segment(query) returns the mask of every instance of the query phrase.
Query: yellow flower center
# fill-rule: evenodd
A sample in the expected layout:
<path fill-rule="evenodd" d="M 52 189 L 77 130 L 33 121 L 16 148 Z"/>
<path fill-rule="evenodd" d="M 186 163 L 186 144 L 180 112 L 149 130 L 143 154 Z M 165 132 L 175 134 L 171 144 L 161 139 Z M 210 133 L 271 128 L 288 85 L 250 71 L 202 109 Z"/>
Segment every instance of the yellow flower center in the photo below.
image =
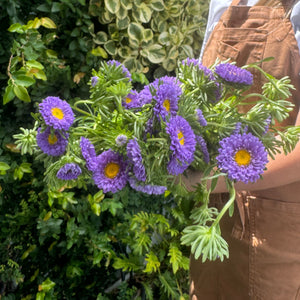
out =
<path fill-rule="evenodd" d="M 167 98 L 163 103 L 163 106 L 166 110 L 168 113 L 170 110 L 170 102 Z"/>
<path fill-rule="evenodd" d="M 132 102 L 132 99 L 128 97 L 127 97 L 125 101 L 127 104 Z"/>
<path fill-rule="evenodd" d="M 183 133 L 180 131 L 178 133 L 178 139 L 181 145 L 184 145 L 185 140 L 184 139 Z"/>
<path fill-rule="evenodd" d="M 63 111 L 59 108 L 55 107 L 56 108 L 52 108 L 51 111 L 52 115 L 58 119 L 61 119 L 59 120 L 63 119 L 64 115 Z"/>
<path fill-rule="evenodd" d="M 115 163 L 108 163 L 105 168 L 104 171 L 105 176 L 108 178 L 112 179 L 116 177 L 118 175 L 120 167 L 119 164 Z"/>
<path fill-rule="evenodd" d="M 58 137 L 54 134 L 49 134 L 48 139 L 49 144 L 52 145 L 56 143 L 58 139 L 56 138 Z"/>
<path fill-rule="evenodd" d="M 240 166 L 245 166 L 249 165 L 250 161 L 251 161 L 251 157 L 250 153 L 246 150 L 245 149 L 241 149 L 236 152 L 234 159 L 236 163 Z"/>

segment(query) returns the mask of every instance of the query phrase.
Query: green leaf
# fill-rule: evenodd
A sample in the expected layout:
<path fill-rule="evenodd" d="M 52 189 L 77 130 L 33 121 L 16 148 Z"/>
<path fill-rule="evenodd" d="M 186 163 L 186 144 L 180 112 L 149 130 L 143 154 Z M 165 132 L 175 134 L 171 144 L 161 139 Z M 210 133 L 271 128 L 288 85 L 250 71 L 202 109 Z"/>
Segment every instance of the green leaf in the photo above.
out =
<path fill-rule="evenodd" d="M 91 50 L 91 54 L 95 56 L 104 58 L 104 59 L 108 58 L 108 54 L 107 53 L 102 47 L 99 46 Z"/>
<path fill-rule="evenodd" d="M 143 41 L 144 36 L 143 31 L 144 31 L 144 27 L 140 24 L 138 23 L 134 23 L 133 21 L 128 27 L 128 32 L 129 38 L 138 42 L 139 43 Z"/>
<path fill-rule="evenodd" d="M 31 100 L 27 90 L 25 87 L 18 85 L 17 85 L 13 87 L 13 91 L 17 97 L 18 98 L 21 100 L 25 102 L 31 102 Z"/>
<path fill-rule="evenodd" d="M 96 37 L 92 40 L 97 44 L 103 44 L 108 41 L 108 37 L 106 32 L 100 31 L 96 33 Z"/>
<path fill-rule="evenodd" d="M 42 291 L 48 292 L 55 286 L 55 282 L 51 281 L 48 277 L 40 286 L 39 284 L 39 290 Z"/>
<path fill-rule="evenodd" d="M 0 171 L 6 171 L 10 169 L 10 167 L 7 163 L 1 162 L 0 163 Z"/>
<path fill-rule="evenodd" d="M 116 45 L 115 45 L 114 41 L 110 40 L 104 44 L 104 46 L 105 50 L 109 53 L 108 54 L 112 55 L 116 55 L 117 51 Z"/>
<path fill-rule="evenodd" d="M 158 272 L 157 271 L 158 269 L 159 271 L 160 263 L 157 256 L 151 251 L 150 253 L 146 254 L 146 256 L 145 261 L 147 262 L 146 267 L 143 272 L 148 273 Z"/>
<path fill-rule="evenodd" d="M 26 66 L 29 68 L 42 69 L 44 69 L 44 66 L 42 64 L 35 60 L 29 60 L 26 62 Z"/>
<path fill-rule="evenodd" d="M 47 49 L 46 52 L 47 57 L 52 58 L 57 58 L 57 52 L 51 49 Z"/>
<path fill-rule="evenodd" d="M 147 58 L 148 58 L 149 61 L 155 64 L 157 64 L 162 63 L 166 56 L 166 52 L 164 48 L 160 45 L 158 44 L 154 44 L 141 51 L 141 55 Z"/>
<path fill-rule="evenodd" d="M 39 5 L 36 9 L 39 11 L 45 12 L 49 13 L 50 11 L 51 10 L 49 5 L 47 4 L 43 4 Z"/>
<path fill-rule="evenodd" d="M 52 13 L 59 12 L 61 9 L 61 4 L 58 2 L 53 2 L 52 4 L 51 11 Z"/>
<path fill-rule="evenodd" d="M 3 98 L 3 103 L 4 105 L 8 103 L 9 102 L 14 99 L 15 95 L 13 90 L 13 86 L 12 85 L 8 85 L 5 90 L 5 92 Z"/>
<path fill-rule="evenodd" d="M 143 32 L 144 37 L 144 41 L 145 41 L 147 42 L 152 40 L 153 38 L 153 31 L 150 29 L 145 29 Z"/>
<path fill-rule="evenodd" d="M 120 8 L 120 1 L 118 0 L 105 0 L 104 3 L 105 1 L 105 6 L 110 13 L 115 14 L 117 13 Z"/>
<path fill-rule="evenodd" d="M 35 83 L 35 80 L 32 78 L 28 76 L 24 75 L 20 75 L 18 76 L 14 79 L 14 80 L 16 84 L 21 86 L 28 87 Z"/>
<path fill-rule="evenodd" d="M 152 14 L 152 10 L 143 2 L 134 12 L 135 17 L 142 23 L 148 23 L 150 21 Z"/>
<path fill-rule="evenodd" d="M 118 29 L 122 30 L 127 28 L 128 27 L 130 22 L 130 19 L 127 15 L 125 18 L 121 19 L 118 18 L 116 21 L 116 26 L 117 24 Z"/>
<path fill-rule="evenodd" d="M 18 23 L 14 23 L 16 24 L 12 24 L 8 29 L 8 31 L 12 32 L 23 33 L 24 33 L 24 30 L 22 25 Z"/>
<path fill-rule="evenodd" d="M 162 0 L 152 0 L 150 3 L 151 8 L 156 11 L 163 11 L 165 9 L 164 5 L 164 1 Z"/>
<path fill-rule="evenodd" d="M 165 31 L 161 33 L 158 38 L 159 43 L 161 43 L 163 45 L 169 45 L 171 41 L 170 36 L 168 32 Z"/>
<path fill-rule="evenodd" d="M 41 18 L 41 22 L 42 26 L 44 26 L 46 28 L 53 29 L 57 28 L 56 25 L 50 18 L 44 17 L 45 18 Z"/>

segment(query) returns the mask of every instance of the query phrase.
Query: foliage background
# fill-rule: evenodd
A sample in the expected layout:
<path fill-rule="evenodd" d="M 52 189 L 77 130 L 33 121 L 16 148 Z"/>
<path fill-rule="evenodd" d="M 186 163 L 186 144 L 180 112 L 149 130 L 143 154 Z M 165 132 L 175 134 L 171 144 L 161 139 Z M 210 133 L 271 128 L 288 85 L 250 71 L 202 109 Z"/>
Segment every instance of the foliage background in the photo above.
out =
<path fill-rule="evenodd" d="M 79 190 L 66 188 L 60 191 L 50 190 L 43 182 L 42 167 L 28 155 L 21 156 L 14 143 L 12 136 L 18 133 L 20 127 L 30 127 L 33 123 L 30 113 L 36 110 L 37 104 L 48 95 L 54 95 L 71 102 L 77 97 L 86 98 L 92 68 L 96 69 L 102 59 L 115 59 L 125 64 L 132 73 L 141 72 L 144 76 L 135 74 L 136 84 L 173 72 L 177 61 L 189 57 L 198 57 L 205 27 L 209 1 L 155 0 L 142 1 L 120 0 L 56 0 L 0 0 L 1 7 L 0 18 L 0 91 L 5 105 L 1 100 L 0 109 L 0 293 L 2 299 L 170 299 L 187 298 L 188 284 L 188 265 L 189 249 L 181 246 L 179 240 L 181 230 L 188 221 L 187 216 L 192 204 L 187 197 L 184 202 L 180 196 L 152 197 L 138 194 L 129 189 L 115 195 L 103 195 L 92 186 Z M 42 18 L 49 18 L 48 23 L 26 26 L 30 20 L 47 20 Z M 50 20 L 57 25 L 51 26 Z"/>

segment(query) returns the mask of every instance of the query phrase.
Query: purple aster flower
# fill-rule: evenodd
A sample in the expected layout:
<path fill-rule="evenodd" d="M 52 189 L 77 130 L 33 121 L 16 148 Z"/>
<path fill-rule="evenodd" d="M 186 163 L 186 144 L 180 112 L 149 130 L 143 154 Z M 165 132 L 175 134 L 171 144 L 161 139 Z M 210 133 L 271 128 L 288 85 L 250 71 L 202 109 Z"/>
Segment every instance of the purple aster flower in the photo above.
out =
<path fill-rule="evenodd" d="M 129 80 L 130 81 L 132 80 L 131 75 L 128 69 L 122 64 L 118 61 L 114 60 L 110 60 L 106 62 L 108 63 L 106 64 L 111 65 L 120 66 L 122 67 L 122 71 L 126 78 L 127 77 Z"/>
<path fill-rule="evenodd" d="M 64 132 L 65 138 L 59 131 L 55 130 L 51 133 L 51 128 L 47 127 L 45 131 L 41 133 L 41 128 L 38 129 L 38 132 L 36 138 L 37 144 L 42 151 L 48 155 L 53 156 L 59 156 L 63 154 L 65 152 L 68 142 L 67 137 L 68 139 L 68 134 Z"/>
<path fill-rule="evenodd" d="M 134 174 L 139 181 L 146 181 L 146 173 L 145 168 L 143 164 L 140 146 L 139 145 L 136 139 L 131 139 L 127 144 L 127 155 L 130 163 L 133 164 L 133 170 Z"/>
<path fill-rule="evenodd" d="M 86 166 L 88 170 L 93 171 L 97 168 L 97 161 L 95 149 L 93 145 L 87 138 L 83 137 L 81 137 L 80 144 L 82 155 L 86 162 Z"/>
<path fill-rule="evenodd" d="M 247 85 L 251 85 L 253 82 L 253 76 L 248 70 L 239 68 L 235 65 L 228 63 L 224 63 L 216 66 L 215 69 L 216 74 L 226 82 L 229 83 Z"/>
<path fill-rule="evenodd" d="M 126 135 L 122 134 L 121 134 L 117 136 L 115 140 L 117 146 L 120 147 L 124 146 L 127 142 L 128 139 Z"/>
<path fill-rule="evenodd" d="M 187 59 L 182 61 L 182 64 L 185 65 L 189 66 L 192 65 L 197 67 L 201 70 L 203 71 L 204 75 L 209 77 L 210 80 L 215 81 L 215 76 L 214 76 L 212 71 L 203 65 L 202 65 L 198 59 L 192 58 L 187 58 Z"/>
<path fill-rule="evenodd" d="M 191 162 L 193 161 L 193 156 L 191 160 L 191 161 L 187 163 L 185 162 L 181 162 L 177 160 L 175 156 L 171 156 L 170 160 L 167 167 L 168 173 L 172 175 L 176 175 L 176 176 L 183 173 L 188 167 Z"/>
<path fill-rule="evenodd" d="M 169 135 L 171 140 L 170 148 L 173 152 L 173 156 L 178 160 L 183 163 L 183 162 L 188 163 L 193 157 L 195 149 L 196 144 L 195 135 L 191 127 L 187 121 L 182 117 L 180 116 L 176 116 L 171 118 L 167 124 L 166 131 Z"/>
<path fill-rule="evenodd" d="M 167 189 L 165 186 L 153 185 L 138 184 L 138 182 L 133 178 L 129 178 L 129 180 L 128 180 L 131 187 L 132 188 L 140 192 L 142 192 L 151 195 L 160 195 L 164 193 Z"/>
<path fill-rule="evenodd" d="M 201 126 L 207 126 L 207 122 L 203 115 L 203 113 L 201 109 L 196 109 L 197 117 L 198 120 Z"/>
<path fill-rule="evenodd" d="M 218 166 L 222 171 L 227 173 L 229 179 L 232 180 L 241 181 L 245 183 L 254 182 L 259 179 L 265 168 L 265 166 L 268 161 L 267 152 L 262 142 L 258 138 L 254 136 L 250 133 L 245 133 L 241 134 L 235 134 L 225 138 L 220 141 L 219 155 L 216 157 L 218 164 Z"/>
<path fill-rule="evenodd" d="M 156 94 L 154 98 L 156 102 L 154 108 L 154 112 L 158 120 L 160 115 L 165 122 L 167 116 L 169 115 L 174 116 L 177 114 L 178 108 L 178 101 L 182 93 L 182 91 L 179 85 L 179 84 L 174 83 L 174 80 L 170 80 L 169 82 L 159 85 Z"/>
<path fill-rule="evenodd" d="M 59 129 L 68 130 L 72 124 L 74 120 L 74 114 L 70 106 L 67 102 L 62 100 L 58 97 L 54 97 L 50 96 L 46 98 L 39 105 L 39 109 L 42 116 L 46 124 L 47 125 L 52 127 L 55 129 Z"/>
<path fill-rule="evenodd" d="M 112 151 L 113 150 L 108 150 L 101 153 L 97 158 L 97 167 L 95 171 L 94 169 L 93 175 L 93 179 L 98 188 L 103 190 L 104 193 L 110 192 L 114 193 L 124 188 L 128 180 L 128 175 L 127 164 L 119 154 Z"/>
<path fill-rule="evenodd" d="M 139 95 L 137 91 L 133 90 L 132 90 L 123 101 L 123 105 L 126 109 L 135 108 L 141 107 L 139 99 Z"/>
<path fill-rule="evenodd" d="M 77 179 L 78 176 L 82 173 L 81 169 L 77 164 L 73 163 L 68 163 L 59 169 L 59 170 L 56 175 L 56 177 L 62 180 L 70 180 Z"/>
<path fill-rule="evenodd" d="M 91 79 L 91 84 L 93 88 L 97 83 L 98 81 L 98 77 L 97 76 L 93 76 Z"/>
<path fill-rule="evenodd" d="M 148 85 L 145 85 L 143 89 L 143 90 L 140 91 L 138 95 L 138 100 L 140 104 L 140 106 L 142 106 L 146 104 L 150 104 L 152 102 L 153 96 L 150 90 L 150 87 L 152 84 Z"/>
<path fill-rule="evenodd" d="M 208 150 L 207 144 L 205 140 L 202 136 L 197 135 L 196 138 L 196 140 L 200 147 L 202 152 L 204 162 L 208 164 L 210 160 L 210 156 Z"/>

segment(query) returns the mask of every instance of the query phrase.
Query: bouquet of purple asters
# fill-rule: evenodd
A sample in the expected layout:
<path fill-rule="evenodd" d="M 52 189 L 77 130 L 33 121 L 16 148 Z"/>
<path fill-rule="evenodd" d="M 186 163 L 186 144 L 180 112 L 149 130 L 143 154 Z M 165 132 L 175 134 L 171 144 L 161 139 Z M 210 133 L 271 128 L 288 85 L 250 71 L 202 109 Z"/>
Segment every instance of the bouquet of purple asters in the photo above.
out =
<path fill-rule="evenodd" d="M 98 71 L 94 70 L 90 82 L 90 98 L 76 101 L 71 105 L 57 97 L 47 96 L 39 105 L 39 112 L 35 113 L 36 123 L 35 128 L 16 136 L 18 145 L 23 153 L 35 151 L 38 159 L 43 161 L 46 169 L 45 180 L 53 188 L 58 189 L 67 184 L 80 187 L 87 182 L 95 185 L 105 193 L 117 193 L 127 186 L 139 192 L 156 195 L 167 193 L 181 193 L 184 186 L 182 179 L 189 168 L 203 172 L 203 178 L 193 194 L 197 204 L 191 212 L 191 222 L 182 233 L 182 243 L 190 246 L 196 258 L 202 255 L 203 261 L 207 259 L 214 260 L 228 256 L 228 245 L 222 237 L 219 222 L 228 209 L 231 214 L 235 197 L 234 181 L 254 182 L 263 174 L 268 158 L 283 149 L 286 153 L 295 147 L 299 132 L 297 127 L 278 128 L 274 122 L 286 119 L 293 107 L 287 99 L 290 95 L 291 86 L 288 78 L 275 79 L 255 65 L 250 66 L 260 70 L 268 81 L 262 88 L 262 93 L 253 95 L 246 91 L 252 86 L 253 77 L 246 67 L 239 68 L 229 63 L 217 63 L 210 68 L 203 66 L 195 59 L 187 59 L 179 63 L 175 76 L 164 76 L 142 86 L 134 81 L 129 71 L 117 61 L 102 63 Z M 209 206 L 209 195 L 220 175 L 226 178 L 228 185 L 230 199 L 220 212 Z M 254 96 L 256 101 L 247 112 L 242 112 L 239 107 L 252 101 Z M 211 187 L 208 191 L 205 183 L 209 179 L 213 181 Z"/>

